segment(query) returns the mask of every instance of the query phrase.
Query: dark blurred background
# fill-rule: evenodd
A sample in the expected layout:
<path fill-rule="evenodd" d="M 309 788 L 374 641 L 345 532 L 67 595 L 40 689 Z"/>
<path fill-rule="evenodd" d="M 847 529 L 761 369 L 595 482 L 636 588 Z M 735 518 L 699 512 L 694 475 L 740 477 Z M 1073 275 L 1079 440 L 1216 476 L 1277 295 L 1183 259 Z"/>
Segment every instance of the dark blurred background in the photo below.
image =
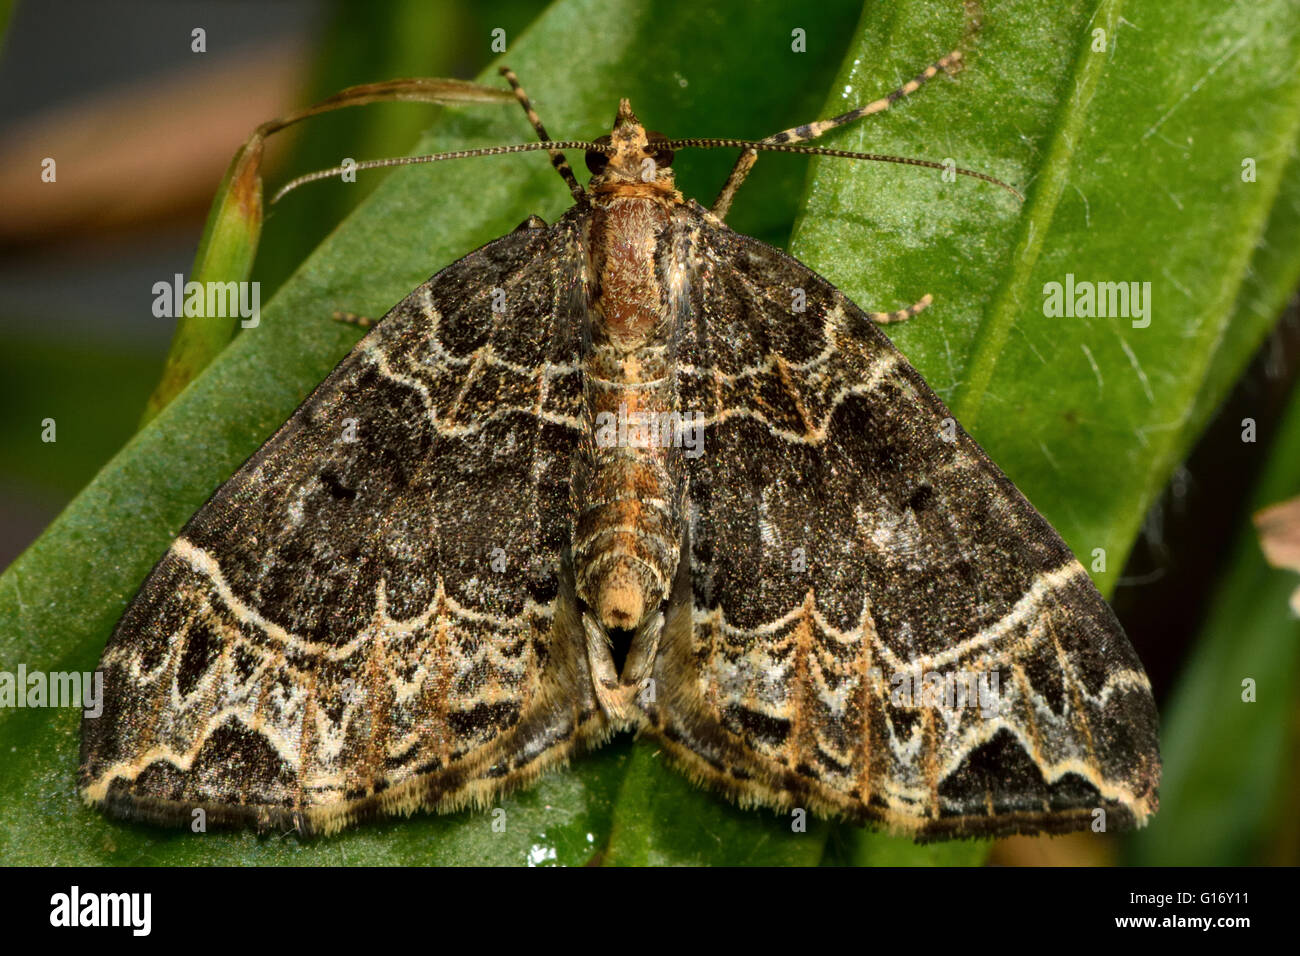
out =
<path fill-rule="evenodd" d="M 57 156 L 58 190 L 40 190 L 26 177 L 6 177 L 0 190 L 0 378 L 0 567 L 8 566 L 135 430 L 146 399 L 156 385 L 174 322 L 152 316 L 152 283 L 176 273 L 189 274 L 209 203 L 233 152 L 258 123 L 352 84 L 409 75 L 473 77 L 493 56 L 487 44 L 458 42 L 466 35 L 486 36 L 494 25 L 521 32 L 542 5 L 523 2 L 494 3 L 487 26 L 481 4 L 427 0 L 376 5 L 303 0 L 101 3 L 94 0 L 57 0 L 13 6 L 0 62 L 0 163 L 18 169 L 38 157 Z M 276 136 L 268 148 L 267 166 L 271 176 L 290 154 L 297 170 L 331 165 L 337 161 L 336 142 L 350 142 L 356 156 L 395 155 L 409 148 L 433 109 L 400 105 L 325 116 L 314 128 Z M 264 302 L 329 229 L 378 182 L 360 182 L 355 193 L 282 211 L 264 239 L 255 270 Z M 58 441 L 31 455 L 31 424 L 49 417 L 59 422 Z M 205 29 L 207 53 L 192 53 L 191 30 Z"/>

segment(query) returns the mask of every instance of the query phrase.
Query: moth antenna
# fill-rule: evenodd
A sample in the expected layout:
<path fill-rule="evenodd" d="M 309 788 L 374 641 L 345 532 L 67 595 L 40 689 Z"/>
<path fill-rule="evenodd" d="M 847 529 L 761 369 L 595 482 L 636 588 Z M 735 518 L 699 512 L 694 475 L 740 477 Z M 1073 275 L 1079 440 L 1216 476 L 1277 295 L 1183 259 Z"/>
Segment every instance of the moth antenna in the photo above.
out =
<path fill-rule="evenodd" d="M 1023 202 L 1024 196 L 1009 184 L 990 175 L 976 171 L 921 159 L 883 154 L 863 153 L 820 147 L 730 139 L 682 139 L 667 141 L 661 148 L 673 150 L 692 147 L 709 148 L 738 148 L 767 151 L 797 153 L 902 164 L 949 171 L 986 182 L 1004 189 Z"/>
<path fill-rule="evenodd" d="M 280 188 L 271 199 L 271 204 L 276 203 L 289 192 L 307 183 L 340 175 L 346 172 L 388 167 L 422 164 L 455 159 L 543 150 L 580 149 L 611 154 L 615 150 L 611 145 L 582 141 L 546 141 L 454 151 L 411 157 L 404 157 L 369 160 L 305 174 L 290 181 Z"/>

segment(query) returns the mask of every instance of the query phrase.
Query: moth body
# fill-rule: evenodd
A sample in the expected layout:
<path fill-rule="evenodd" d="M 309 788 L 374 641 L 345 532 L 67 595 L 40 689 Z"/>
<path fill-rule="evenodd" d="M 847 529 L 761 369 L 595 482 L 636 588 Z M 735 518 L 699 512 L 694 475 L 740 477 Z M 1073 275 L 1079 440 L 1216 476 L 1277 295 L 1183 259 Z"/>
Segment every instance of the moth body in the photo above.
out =
<path fill-rule="evenodd" d="M 577 596 L 582 600 L 598 694 L 609 683 L 634 691 L 645 673 L 631 673 L 649 665 L 662 621 L 658 610 L 669 595 L 680 557 L 685 479 L 680 447 L 676 447 L 682 421 L 676 369 L 682 314 L 679 250 L 665 247 L 663 238 L 681 201 L 666 163 L 657 162 L 647 134 L 623 100 L 611 135 L 618 151 L 593 181 L 592 209 L 585 228 L 587 305 L 583 365 L 588 434 L 579 446 L 573 489 L 575 520 L 573 548 Z M 610 632 L 635 631 L 636 663 L 619 676 L 610 651 Z"/>

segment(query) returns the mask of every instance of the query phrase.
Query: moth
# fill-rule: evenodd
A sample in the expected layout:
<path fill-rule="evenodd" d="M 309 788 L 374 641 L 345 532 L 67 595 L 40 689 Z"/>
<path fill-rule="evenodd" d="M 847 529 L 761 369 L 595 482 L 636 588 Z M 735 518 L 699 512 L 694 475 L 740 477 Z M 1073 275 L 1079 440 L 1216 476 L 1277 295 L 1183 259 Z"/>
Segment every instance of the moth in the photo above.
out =
<path fill-rule="evenodd" d="M 1115 617 L 1065 543 L 975 443 L 877 326 L 921 311 L 865 312 L 797 259 L 727 228 L 724 215 L 760 150 L 937 164 L 798 145 L 884 108 L 962 60 L 954 51 L 887 96 L 845 114 L 754 140 L 673 140 L 646 130 L 623 99 L 609 134 L 594 141 L 552 142 L 515 77 L 502 69 L 540 138 L 536 143 L 436 155 L 433 160 L 544 148 L 574 196 L 574 206 L 552 225 L 535 218 L 443 269 L 395 306 L 179 533 L 120 620 L 103 653 L 104 714 L 83 723 L 79 784 L 84 799 L 119 817 L 175 825 L 202 807 L 210 822 L 328 834 L 370 816 L 481 807 L 624 729 L 651 739 L 688 775 L 745 805 L 806 809 L 927 839 L 1074 830 L 1142 825 L 1157 808 L 1157 719 L 1147 676 Z M 741 156 L 711 210 L 683 197 L 673 184 L 674 151 L 693 146 L 737 146 Z M 561 150 L 584 149 L 592 178 L 582 187 Z"/>

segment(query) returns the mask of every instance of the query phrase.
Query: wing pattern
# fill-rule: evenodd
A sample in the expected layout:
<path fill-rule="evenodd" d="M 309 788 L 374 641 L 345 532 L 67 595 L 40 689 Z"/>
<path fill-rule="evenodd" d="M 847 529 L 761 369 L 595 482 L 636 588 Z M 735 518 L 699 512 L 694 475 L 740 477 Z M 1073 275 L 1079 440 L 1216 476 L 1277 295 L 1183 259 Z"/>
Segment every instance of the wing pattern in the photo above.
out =
<path fill-rule="evenodd" d="M 691 310 L 694 326 L 685 333 L 681 373 L 683 409 L 700 411 L 706 424 L 703 456 L 689 460 L 690 539 L 656 667 L 657 703 L 648 714 L 649 728 L 696 778 L 719 786 L 744 803 L 804 806 L 924 837 L 1077 829 L 1090 825 L 1096 808 L 1107 809 L 1113 825 L 1140 823 L 1155 809 L 1158 768 L 1155 709 L 1146 676 L 1113 614 L 1062 540 L 961 428 L 929 387 L 861 310 L 805 265 L 757 241 L 719 227 L 695 229 Z"/>
<path fill-rule="evenodd" d="M 566 219 L 552 227 L 522 228 L 449 266 L 397 305 L 178 535 L 113 633 L 103 657 L 106 711 L 84 725 L 80 782 L 86 798 L 124 816 L 174 823 L 202 806 L 213 821 L 332 831 L 365 814 L 480 803 L 505 786 L 529 780 L 573 749 L 608 732 L 593 697 L 563 554 L 570 538 L 570 461 L 581 426 L 580 316 L 585 299 L 580 231 Z"/>
<path fill-rule="evenodd" d="M 1140 824 L 1157 808 L 1157 720 L 1148 681 L 1118 622 L 1066 545 L 974 442 L 869 318 L 824 280 L 784 253 L 732 232 L 693 203 L 679 205 L 654 266 L 667 309 L 679 311 L 677 379 L 681 411 L 704 424 L 703 456 L 685 458 L 688 527 L 662 630 L 647 647 L 654 687 L 612 716 L 595 692 L 590 655 L 610 656 L 584 633 L 572 559 L 575 460 L 592 424 L 584 393 L 584 339 L 591 321 L 582 207 L 551 227 L 525 227 L 446 268 L 396 306 L 179 534 L 119 623 L 103 655 L 105 712 L 84 723 L 80 783 L 85 798 L 125 817 L 180 823 L 201 807 L 212 821 L 330 832 L 371 814 L 480 805 L 633 721 L 695 776 L 746 804 L 802 806 L 926 838 L 1083 829 L 1104 809 L 1115 825 Z"/>

